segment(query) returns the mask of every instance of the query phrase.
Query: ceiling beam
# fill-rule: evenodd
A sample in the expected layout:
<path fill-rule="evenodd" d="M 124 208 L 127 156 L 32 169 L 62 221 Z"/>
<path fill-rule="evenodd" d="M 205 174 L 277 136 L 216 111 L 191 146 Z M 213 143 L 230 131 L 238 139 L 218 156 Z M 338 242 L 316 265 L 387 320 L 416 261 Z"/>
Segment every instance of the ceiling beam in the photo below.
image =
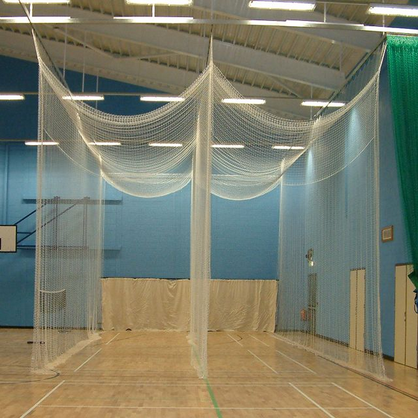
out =
<path fill-rule="evenodd" d="M 311 12 L 299 12 L 257 9 L 248 7 L 249 0 L 194 0 L 193 5 L 197 8 L 210 12 L 224 14 L 232 18 L 255 20 L 276 20 L 280 21 L 293 20 L 304 20 L 318 22 L 324 22 L 324 17 L 323 13 L 315 11 Z M 354 32 L 347 36 L 347 32 L 339 30 L 325 29 L 317 29 L 295 28 L 293 29 L 285 29 L 297 33 L 301 33 L 326 40 L 369 51 L 373 50 L 378 43 L 381 35 L 373 33 L 366 33 Z M 348 20 L 327 15 L 326 21 L 330 23 L 356 23 Z"/>
<path fill-rule="evenodd" d="M 142 61 L 126 65 L 126 60 L 122 60 L 103 54 L 98 54 L 88 49 L 68 44 L 66 50 L 65 68 L 81 72 L 84 68 L 86 73 L 146 87 L 173 94 L 180 94 L 197 79 L 197 73 Z M 237 83 L 231 83 L 243 96 L 263 97 L 268 101 L 264 107 L 267 111 L 283 116 L 294 117 L 306 119 L 310 116 L 309 109 L 300 106 L 301 100 L 285 98 L 274 92 Z M 11 56 L 27 60 L 37 61 L 32 38 L 28 35 L 2 31 L 0 38 L 0 54 Z M 62 43 L 50 40 L 42 40 L 55 64 L 62 67 L 64 56 Z"/>
<path fill-rule="evenodd" d="M 290 58 L 225 42 L 214 40 L 213 47 L 214 61 L 247 70 L 314 86 L 334 91 L 339 89 L 345 82 L 344 74 L 340 71 Z M 121 41 L 145 45 L 164 50 L 173 51 L 183 55 L 199 58 L 207 57 L 209 40 L 200 36 L 152 25 L 77 25 L 77 29 L 82 29 L 92 33 L 117 38 Z M 112 17 L 93 12 L 60 6 L 51 6 L 47 9 L 49 14 L 55 14 L 60 15 L 71 12 L 71 16 L 76 18 L 93 19 L 103 17 L 104 23 Z M 0 15 L 11 14 L 10 6 L 0 3 Z"/>

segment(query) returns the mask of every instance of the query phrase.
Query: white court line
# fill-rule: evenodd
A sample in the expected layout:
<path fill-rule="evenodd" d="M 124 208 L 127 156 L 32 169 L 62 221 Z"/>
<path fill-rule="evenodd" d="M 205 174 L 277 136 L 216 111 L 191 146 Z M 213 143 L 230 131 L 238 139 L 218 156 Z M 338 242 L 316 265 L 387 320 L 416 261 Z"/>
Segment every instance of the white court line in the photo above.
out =
<path fill-rule="evenodd" d="M 332 418 L 336 418 L 334 416 L 327 411 L 321 406 L 312 399 L 301 390 L 291 383 L 288 384 L 301 394 L 315 405 L 323 412 L 328 416 Z"/>
<path fill-rule="evenodd" d="M 249 334 L 250 337 L 260 342 L 265 345 L 265 346 L 270 347 L 270 346 L 261 340 Z"/>
<path fill-rule="evenodd" d="M 243 344 L 241 343 L 230 335 L 230 334 L 227 333 L 228 337 L 229 337 L 238 344 L 242 347 L 243 347 Z"/>
<path fill-rule="evenodd" d="M 95 356 L 103 349 L 101 348 L 98 350 L 83 363 L 77 368 L 73 371 L 76 372 L 80 369 Z"/>
<path fill-rule="evenodd" d="M 38 407 L 47 408 L 98 408 L 107 409 L 131 409 L 148 410 L 161 409 L 168 410 L 166 409 L 183 410 L 214 410 L 214 407 L 190 407 L 152 406 L 113 406 L 99 405 L 95 406 L 75 405 L 41 405 Z M 222 410 L 317 410 L 317 408 L 311 407 L 249 407 L 245 408 L 237 407 L 222 407 Z"/>
<path fill-rule="evenodd" d="M 117 334 L 110 340 L 104 345 L 106 345 L 110 344 L 115 338 L 117 338 L 120 333 Z"/>
<path fill-rule="evenodd" d="M 23 418 L 27 416 L 37 407 L 47 398 L 63 384 L 64 384 L 65 380 L 64 380 L 61 382 L 56 386 L 41 399 L 33 406 L 22 415 L 21 416 L 20 418 Z"/>
<path fill-rule="evenodd" d="M 255 357 L 262 363 L 266 366 L 276 374 L 277 374 L 279 373 L 275 370 L 261 359 L 256 355 L 249 350 L 246 350 L 249 352 Z"/>
<path fill-rule="evenodd" d="M 357 399 L 361 401 L 367 405 L 381 413 L 386 416 L 390 418 L 393 418 L 393 416 L 387 413 L 376 407 L 370 403 L 361 398 L 342 387 L 335 383 L 333 383 L 334 386 L 338 388 Z"/>
<path fill-rule="evenodd" d="M 299 362 L 295 360 L 289 356 L 285 354 L 278 350 L 274 350 L 278 353 L 284 357 L 297 364 L 303 368 L 314 374 L 318 374 L 316 372 Z"/>
<path fill-rule="evenodd" d="M 115 381 L 112 383 L 107 381 L 97 380 L 67 380 L 65 385 L 80 385 L 85 384 L 110 386 L 114 385 L 123 386 L 160 386 L 187 387 L 191 386 L 195 387 L 206 387 L 206 384 L 184 383 L 174 384 L 170 382 L 166 382 L 162 381 L 156 382 L 149 381 L 145 382 L 123 382 Z M 283 387 L 288 386 L 289 382 L 279 383 L 273 383 L 270 381 L 266 382 L 241 383 L 227 384 L 218 383 L 212 384 L 211 382 L 211 387 L 243 387 L 260 386 Z M 329 387 L 333 386 L 332 383 L 326 384 L 305 383 L 297 382 L 296 384 L 299 386 L 310 387 Z"/>

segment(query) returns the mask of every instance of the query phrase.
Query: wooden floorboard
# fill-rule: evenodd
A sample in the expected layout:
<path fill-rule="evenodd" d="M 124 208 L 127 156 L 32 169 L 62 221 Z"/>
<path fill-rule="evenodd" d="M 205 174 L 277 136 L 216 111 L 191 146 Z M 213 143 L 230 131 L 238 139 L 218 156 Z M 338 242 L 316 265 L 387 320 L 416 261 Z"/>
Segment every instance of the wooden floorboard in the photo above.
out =
<path fill-rule="evenodd" d="M 208 354 L 209 376 L 207 380 L 198 379 L 190 364 L 190 350 L 185 333 L 171 332 L 106 332 L 101 334 L 101 339 L 92 343 L 70 358 L 56 370 L 46 375 L 37 375 L 30 372 L 31 345 L 26 342 L 32 338 L 30 330 L 0 329 L 0 414 L 1 418 L 16 417 L 105 417 L 224 418 L 303 418 L 333 417 L 338 418 L 416 418 L 418 409 L 418 401 L 411 397 L 418 396 L 418 371 L 392 363 L 387 363 L 388 375 L 394 379 L 387 384 L 396 390 L 371 380 L 306 351 L 289 345 L 267 333 L 219 332 L 210 333 Z"/>

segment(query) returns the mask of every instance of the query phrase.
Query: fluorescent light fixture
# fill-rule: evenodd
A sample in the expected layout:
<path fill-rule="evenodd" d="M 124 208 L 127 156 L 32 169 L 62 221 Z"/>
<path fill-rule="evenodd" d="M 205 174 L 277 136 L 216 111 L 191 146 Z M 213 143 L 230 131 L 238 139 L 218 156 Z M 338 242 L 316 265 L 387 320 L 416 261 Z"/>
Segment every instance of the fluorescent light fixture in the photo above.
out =
<path fill-rule="evenodd" d="M 316 100 L 306 100 L 301 103 L 302 106 L 315 107 L 322 107 L 326 106 L 330 108 L 337 108 L 345 106 L 345 103 L 343 102 L 332 102 Z"/>
<path fill-rule="evenodd" d="M 284 10 L 289 11 L 313 11 L 316 5 L 315 1 L 261 1 L 253 0 L 249 2 L 249 7 L 253 8 L 266 9 Z"/>
<path fill-rule="evenodd" d="M 242 99 L 229 98 L 225 99 L 222 99 L 222 103 L 233 104 L 254 104 L 261 105 L 266 103 L 266 100 L 264 99 Z"/>
<path fill-rule="evenodd" d="M 98 141 L 94 142 L 89 142 L 89 145 L 102 146 L 120 146 L 121 144 L 120 142 L 116 141 Z"/>
<path fill-rule="evenodd" d="M 29 19 L 26 17 L 19 16 L 17 17 L 6 17 L 2 16 L 0 19 L 0 23 L 4 23 L 27 24 L 31 23 L 36 24 L 40 23 L 51 24 L 61 24 L 70 23 L 72 19 L 71 17 L 67 16 L 34 16 Z"/>
<path fill-rule="evenodd" d="M 377 4 L 371 3 L 367 12 L 367 13 L 371 14 L 393 16 L 414 17 L 418 17 L 418 7 L 416 6 L 403 5 L 389 4 Z"/>
<path fill-rule="evenodd" d="M 171 96 L 140 96 L 140 101 L 155 102 L 183 102 L 185 99 L 186 98 Z"/>
<path fill-rule="evenodd" d="M 104 96 L 102 95 L 81 94 L 76 94 L 78 95 L 62 96 L 63 100 L 83 101 L 100 101 L 104 100 Z"/>
<path fill-rule="evenodd" d="M 12 4 L 20 4 L 18 3 L 25 4 L 66 4 L 70 3 L 70 0 L 20 0 L 20 3 L 19 0 L 3 0 L 3 3 Z"/>
<path fill-rule="evenodd" d="M 193 22 L 193 17 L 163 17 L 155 16 L 157 17 L 147 16 L 125 16 L 121 17 L 117 16 L 112 18 L 115 20 L 124 21 L 131 23 L 145 23 L 168 24 L 185 24 Z"/>
<path fill-rule="evenodd" d="M 184 145 L 180 143 L 167 143 L 153 142 L 148 144 L 148 145 L 152 147 L 167 147 L 174 148 L 181 147 Z"/>
<path fill-rule="evenodd" d="M 30 146 L 42 146 L 40 145 L 48 146 L 59 145 L 59 143 L 54 141 L 25 141 L 25 145 Z"/>
<path fill-rule="evenodd" d="M 4 93 L 0 93 L 0 101 L 12 101 L 23 100 L 25 99 L 24 95 L 18 94 L 12 94 Z"/>
<path fill-rule="evenodd" d="M 301 150 L 305 149 L 305 147 L 299 146 L 291 146 L 279 145 L 275 145 L 277 146 L 272 146 L 272 149 L 287 150 Z"/>
<path fill-rule="evenodd" d="M 244 145 L 238 144 L 213 144 L 212 147 L 215 148 L 219 148 L 236 149 L 241 149 L 245 147 Z"/>
<path fill-rule="evenodd" d="M 180 6 L 188 6 L 192 4 L 194 0 L 126 0 L 127 5 L 128 4 L 135 5 L 164 5 L 169 6 L 173 5 Z"/>

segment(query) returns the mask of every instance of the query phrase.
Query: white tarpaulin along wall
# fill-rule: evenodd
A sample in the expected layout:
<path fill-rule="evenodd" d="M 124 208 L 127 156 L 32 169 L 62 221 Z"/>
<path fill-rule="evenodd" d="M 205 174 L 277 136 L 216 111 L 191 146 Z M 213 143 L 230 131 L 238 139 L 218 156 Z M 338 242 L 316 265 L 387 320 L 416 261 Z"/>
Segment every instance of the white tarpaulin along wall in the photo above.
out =
<path fill-rule="evenodd" d="M 184 279 L 171 280 L 160 279 L 107 278 L 102 280 L 102 307 L 103 329 L 108 330 L 157 330 L 190 331 L 190 280 Z M 208 329 L 213 331 L 220 330 L 263 331 L 273 332 L 275 325 L 277 290 L 277 282 L 273 280 L 221 280 L 210 280 L 210 300 Z"/>
<path fill-rule="evenodd" d="M 75 171 L 99 174 L 115 187 L 134 196 L 155 197 L 175 192 L 192 180 L 191 245 L 191 322 L 189 339 L 192 346 L 193 363 L 202 377 L 207 376 L 207 338 L 209 307 L 210 252 L 210 193 L 228 199 L 240 200 L 254 198 L 270 191 L 280 183 L 283 174 L 292 166 L 292 184 L 321 184 L 351 168 L 372 144 L 375 149 L 378 142 L 377 119 L 378 76 L 377 72 L 364 89 L 345 107 L 333 113 L 311 121 L 286 120 L 270 114 L 253 105 L 224 103 L 224 99 L 242 98 L 211 61 L 197 80 L 181 95 L 182 101 L 168 104 L 153 112 L 135 116 L 121 116 L 104 113 L 81 102 L 64 99 L 72 94 L 58 78 L 40 42 L 35 38 L 40 69 L 40 95 L 39 140 L 55 140 L 59 144 L 51 154 L 40 147 L 39 179 L 50 179 L 54 187 L 67 193 L 67 183 L 79 183 L 89 180 L 79 178 L 76 174 L 51 176 L 60 157 L 72 163 Z M 331 185 L 323 200 L 315 192 L 301 200 L 294 199 L 284 190 L 285 199 L 282 203 L 280 277 L 286 278 L 280 285 L 282 294 L 286 296 L 280 314 L 284 331 L 307 332 L 298 325 L 299 311 L 295 311 L 298 299 L 306 290 L 306 282 L 302 282 L 306 260 L 300 253 L 305 254 L 307 245 L 322 249 L 321 256 L 331 261 L 320 266 L 333 276 L 333 249 L 328 243 L 338 241 L 338 217 L 334 217 L 333 198 L 340 199 L 346 183 L 342 182 Z M 355 238 L 368 241 L 366 257 L 372 258 L 371 264 L 378 265 L 377 237 L 378 193 L 378 188 L 367 199 L 369 211 L 358 213 L 358 217 L 369 226 L 365 229 L 355 228 L 359 236 L 341 241 L 358 249 Z M 37 292 L 51 289 L 40 279 L 53 282 L 57 273 L 64 279 L 71 263 L 56 265 L 60 253 L 48 251 L 49 242 L 42 232 L 39 236 L 37 258 Z M 379 286 L 377 269 L 369 269 L 373 277 L 368 288 L 372 321 L 367 324 L 366 331 L 372 333 L 372 341 L 380 341 L 380 326 L 378 296 Z M 333 336 L 332 309 L 327 320 L 323 322 L 322 337 L 342 344 L 348 343 Z M 44 327 L 42 321 L 35 321 L 38 333 L 62 340 L 54 327 Z M 374 152 L 365 163 L 373 166 L 371 184 L 377 185 L 378 154 Z M 319 294 L 339 294 L 343 286 L 318 287 Z M 368 349 L 374 359 L 381 360 L 381 348 L 378 343 Z M 345 257 L 335 258 L 334 263 L 342 263 L 338 274 L 345 272 Z M 98 146 L 102 141 L 120 141 L 121 146 Z M 48 188 L 40 187 L 38 198 L 50 197 Z M 92 264 L 100 265 L 101 254 L 96 251 Z M 65 235 L 71 227 L 70 223 L 58 228 Z M 96 285 L 99 280 L 98 270 L 87 268 L 94 275 Z M 339 199 L 334 206 L 337 211 L 346 206 Z M 357 133 L 358 141 L 351 139 L 350 129 Z M 46 232 L 55 233 L 49 224 L 44 227 Z M 300 281 L 301 287 L 296 288 L 291 280 Z M 303 216 L 296 218 L 297 208 L 302 210 Z M 63 342 L 57 352 L 69 348 Z M 61 287 L 67 289 L 73 285 L 63 283 Z M 47 359 L 53 359 L 55 351 L 48 354 Z M 322 210 L 324 202 L 329 206 L 326 212 Z M 44 351 L 48 352 L 50 345 L 46 343 Z M 34 345 L 35 352 L 39 351 L 39 345 Z M 93 223 L 89 217 L 88 230 Z M 38 305 L 35 318 L 40 315 Z M 365 219 L 372 213 L 373 219 Z M 346 310 L 349 301 L 344 300 Z M 99 193 L 98 188 L 90 194 Z"/>

